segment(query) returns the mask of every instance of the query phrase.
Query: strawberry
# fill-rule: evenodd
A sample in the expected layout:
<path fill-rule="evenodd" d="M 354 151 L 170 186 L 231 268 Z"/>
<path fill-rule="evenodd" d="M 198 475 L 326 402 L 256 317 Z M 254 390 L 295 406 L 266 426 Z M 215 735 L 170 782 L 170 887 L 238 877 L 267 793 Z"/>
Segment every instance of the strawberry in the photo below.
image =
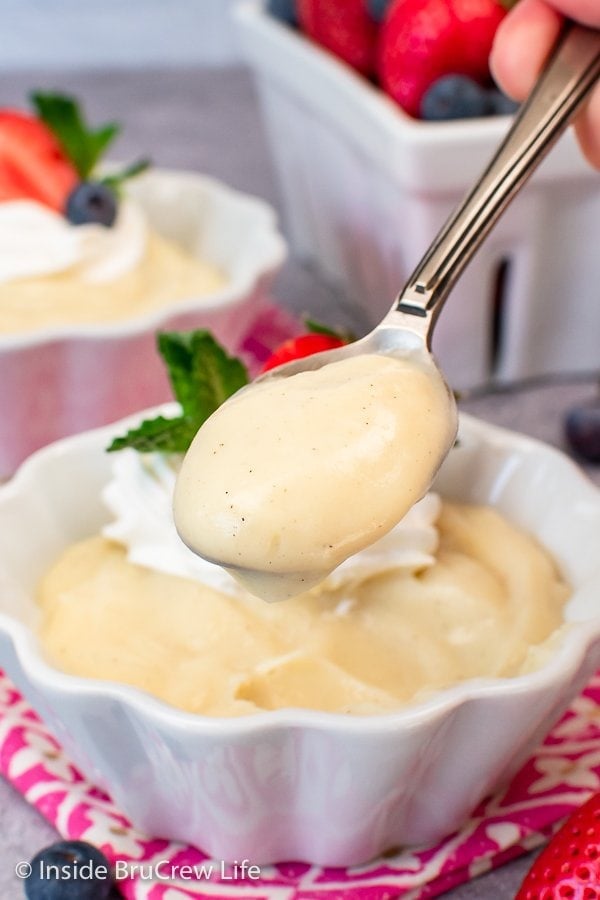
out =
<path fill-rule="evenodd" d="M 377 24 L 369 12 L 366 0 L 297 0 L 297 13 L 301 27 L 315 42 L 320 44 L 363 74 L 368 75 L 373 73 L 375 67 Z"/>
<path fill-rule="evenodd" d="M 500 0 L 394 0 L 382 24 L 378 52 L 378 70 L 383 87 L 409 115 L 419 117 L 422 97 L 430 86 L 440 78 L 447 75 L 465 75 L 483 84 L 490 78 L 488 61 L 495 33 L 506 12 Z"/>
<path fill-rule="evenodd" d="M 596 794 L 580 808 L 574 812 L 536 860 L 516 895 L 515 900 L 561 900 L 566 897 L 572 900 L 600 900 L 600 794 Z"/>
<path fill-rule="evenodd" d="M 15 110 L 5 109 L 0 111 L 0 201 L 27 199 L 38 201 L 58 211 L 62 211 L 68 195 L 78 181 L 77 173 L 48 127 L 37 118 Z"/>
<path fill-rule="evenodd" d="M 338 348 L 344 345 L 349 341 L 333 334 L 319 333 L 308 333 L 297 337 L 289 339 L 280 345 L 266 361 L 261 370 L 261 374 L 280 365 L 323 351 Z"/>

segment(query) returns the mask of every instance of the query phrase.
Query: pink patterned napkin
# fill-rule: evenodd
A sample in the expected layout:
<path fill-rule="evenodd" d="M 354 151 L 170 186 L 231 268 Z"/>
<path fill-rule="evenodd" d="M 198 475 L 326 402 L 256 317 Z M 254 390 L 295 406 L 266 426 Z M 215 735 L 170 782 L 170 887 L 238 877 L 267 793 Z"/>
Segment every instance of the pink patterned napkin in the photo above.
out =
<path fill-rule="evenodd" d="M 292 862 L 261 868 L 258 880 L 242 877 L 218 861 L 210 861 L 200 850 L 141 834 L 116 810 L 109 797 L 84 778 L 72 765 L 57 742 L 7 677 L 0 671 L 0 773 L 66 837 L 87 840 L 101 848 L 116 867 L 119 889 L 128 900 L 177 900 L 189 897 L 224 900 L 383 900 L 401 897 L 417 900 L 434 897 L 543 843 L 568 813 L 600 788 L 600 672 L 591 682 L 544 743 L 505 790 L 482 803 L 459 832 L 435 846 L 415 851 L 408 851 L 352 869 L 331 869 Z M 158 865 L 160 874 L 182 871 L 184 878 L 163 881 L 150 878 Z M 127 878 L 130 865 L 135 874 Z"/>
<path fill-rule="evenodd" d="M 435 846 L 379 860 L 355 869 L 330 869 L 293 862 L 262 868 L 257 881 L 207 858 L 200 850 L 139 833 L 114 806 L 110 798 L 88 781 L 75 769 L 54 737 L 0 669 L 0 773 L 67 838 L 84 839 L 102 848 L 116 869 L 120 891 L 129 900 L 183 900 L 191 897 L 212 900 L 386 900 L 401 897 L 417 900 L 434 897 L 543 843 L 566 815 L 600 787 L 600 674 L 596 676 L 537 752 L 505 790 L 484 802 L 459 832 Z M 302 330 L 296 321 L 275 306 L 263 310 L 239 350 L 254 372 L 279 342 Z M 172 870 L 184 876 L 166 881 L 150 877 L 158 869 L 161 875 Z"/>

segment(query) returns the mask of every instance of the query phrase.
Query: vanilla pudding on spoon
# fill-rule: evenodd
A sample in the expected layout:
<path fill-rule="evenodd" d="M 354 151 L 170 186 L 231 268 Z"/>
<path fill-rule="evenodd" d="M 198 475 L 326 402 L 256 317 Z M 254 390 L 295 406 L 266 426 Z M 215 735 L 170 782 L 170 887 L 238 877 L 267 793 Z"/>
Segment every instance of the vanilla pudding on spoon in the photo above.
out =
<path fill-rule="evenodd" d="M 184 459 L 175 490 L 174 510 L 177 529 L 184 542 L 198 555 L 224 566 L 252 593 L 269 600 L 287 599 L 324 580 L 341 562 L 385 535 L 428 490 L 436 472 L 455 439 L 456 417 L 455 404 L 438 369 L 416 354 L 403 357 L 367 353 L 339 359 L 314 370 L 255 383 L 234 395 L 203 424 Z"/>

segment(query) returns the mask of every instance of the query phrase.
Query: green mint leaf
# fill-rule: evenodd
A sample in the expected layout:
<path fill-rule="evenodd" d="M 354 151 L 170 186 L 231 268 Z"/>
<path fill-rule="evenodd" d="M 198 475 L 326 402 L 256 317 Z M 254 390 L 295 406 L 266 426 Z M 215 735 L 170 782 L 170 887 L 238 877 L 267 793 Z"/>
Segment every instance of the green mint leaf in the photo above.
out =
<path fill-rule="evenodd" d="M 166 453 L 185 453 L 197 431 L 193 422 L 182 416 L 171 419 L 160 416 L 154 419 L 143 421 L 138 427 L 129 431 L 123 436 L 115 438 L 107 448 L 107 452 L 113 452 L 128 448 L 132 448 L 141 453 L 159 452 Z"/>
<path fill-rule="evenodd" d="M 170 419 L 160 416 L 152 420 L 147 420 L 124 436 L 116 438 L 107 449 L 112 452 L 131 447 L 139 452 L 185 453 L 196 433 L 207 418 L 229 397 L 249 382 L 247 370 L 240 360 L 229 355 L 207 330 L 199 330 L 190 332 L 165 332 L 158 335 L 158 349 L 166 365 L 168 376 L 176 399 L 180 404 L 182 412 L 180 416 Z"/>
<path fill-rule="evenodd" d="M 249 382 L 247 370 L 240 360 L 230 356 L 208 331 L 199 330 L 187 333 L 165 332 L 158 336 L 158 349 L 165 362 L 175 397 L 181 405 L 184 414 L 198 421 L 198 427 L 231 395 Z"/>
<path fill-rule="evenodd" d="M 30 98 L 38 116 L 49 128 L 74 166 L 82 180 L 87 180 L 104 152 L 120 131 L 120 126 L 115 123 L 105 125 L 96 130 L 91 130 L 84 120 L 78 104 L 74 98 L 56 93 L 33 92 Z"/>
<path fill-rule="evenodd" d="M 518 2 L 518 0 L 500 0 L 500 4 L 506 9 L 509 10 L 513 8 Z"/>
<path fill-rule="evenodd" d="M 312 333 L 321 334 L 338 338 L 348 343 L 350 343 L 356 340 L 356 335 L 350 332 L 340 331 L 334 329 L 310 317 L 304 317 L 304 324 L 307 330 Z"/>

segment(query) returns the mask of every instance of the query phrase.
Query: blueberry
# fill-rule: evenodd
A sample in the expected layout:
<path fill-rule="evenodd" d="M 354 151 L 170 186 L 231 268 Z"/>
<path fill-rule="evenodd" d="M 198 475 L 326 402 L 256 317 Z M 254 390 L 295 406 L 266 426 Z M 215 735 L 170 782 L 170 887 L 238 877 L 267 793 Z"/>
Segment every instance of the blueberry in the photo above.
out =
<path fill-rule="evenodd" d="M 93 223 L 109 227 L 113 225 L 117 215 L 117 200 L 114 192 L 107 186 L 101 183 L 91 182 L 82 182 L 68 195 L 65 213 L 68 220 L 73 224 L 77 225 Z"/>
<path fill-rule="evenodd" d="M 572 408 L 567 414 L 565 421 L 565 432 L 568 443 L 577 456 L 589 463 L 600 463 L 600 400 L 595 400 L 588 404 Z"/>
<path fill-rule="evenodd" d="M 295 0 L 268 0 L 267 5 L 267 10 L 271 15 L 292 26 L 296 27 L 298 23 Z"/>
<path fill-rule="evenodd" d="M 519 108 L 520 104 L 509 97 L 497 88 L 491 88 L 487 94 L 490 114 L 499 115 L 513 115 Z"/>
<path fill-rule="evenodd" d="M 421 118 L 426 120 L 433 121 L 451 120 L 484 116 L 490 112 L 487 95 L 487 91 L 472 79 L 462 75 L 447 75 L 434 82 L 425 93 L 421 102 Z"/>
<path fill-rule="evenodd" d="M 377 22 L 382 22 L 388 8 L 391 4 L 392 0 L 367 0 L 367 5 L 372 18 Z"/>
<path fill-rule="evenodd" d="M 39 852 L 31 861 L 31 875 L 24 881 L 25 894 L 28 900 L 109 900 L 113 886 L 110 865 L 104 854 L 94 846 L 82 841 L 60 841 Z"/>

